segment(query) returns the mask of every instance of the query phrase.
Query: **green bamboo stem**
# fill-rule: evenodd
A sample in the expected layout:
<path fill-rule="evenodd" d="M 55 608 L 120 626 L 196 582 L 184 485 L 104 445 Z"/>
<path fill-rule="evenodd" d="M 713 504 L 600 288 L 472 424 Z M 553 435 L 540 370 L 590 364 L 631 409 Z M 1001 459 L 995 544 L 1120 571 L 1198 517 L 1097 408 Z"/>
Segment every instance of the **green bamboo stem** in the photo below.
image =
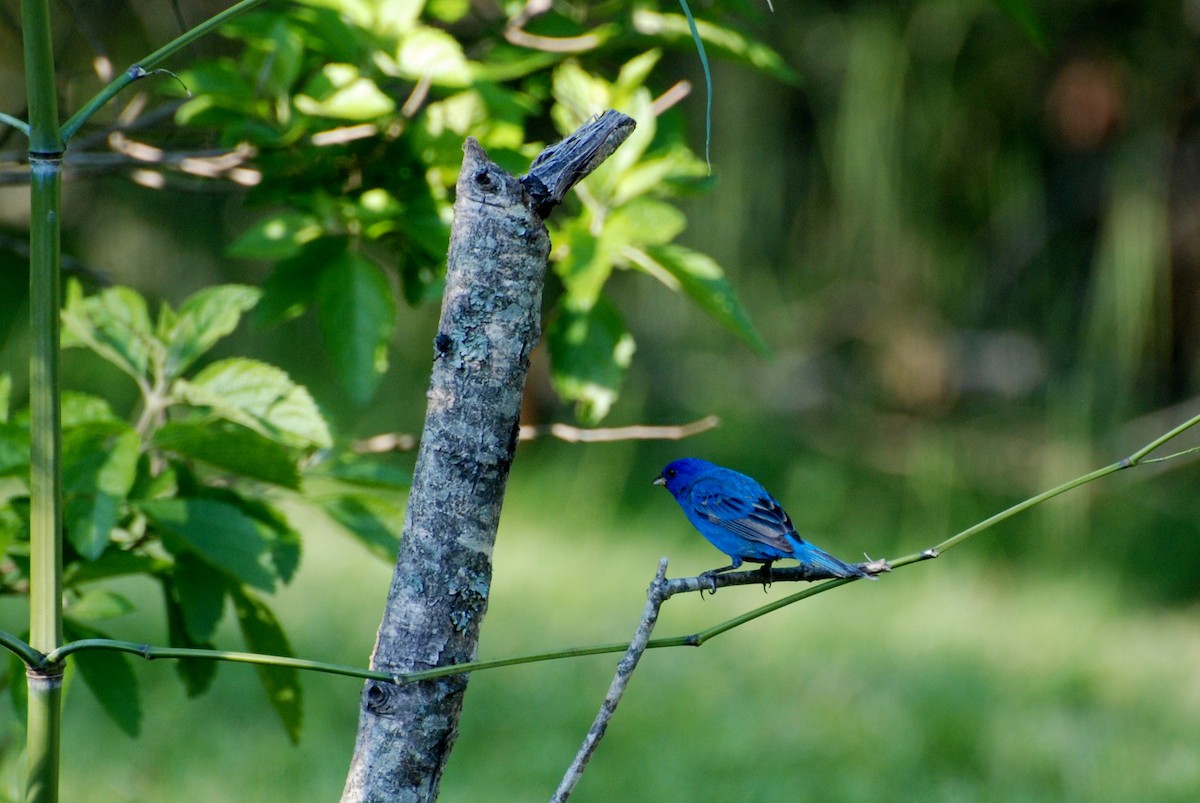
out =
<path fill-rule="evenodd" d="M 59 356 L 61 164 L 64 146 L 60 137 L 49 9 L 47 0 L 22 0 L 22 22 L 29 117 L 29 158 L 31 171 L 30 268 L 30 315 L 31 337 L 30 380 L 30 506 L 30 648 L 44 654 L 56 649 L 62 641 L 62 494 Z M 62 676 L 60 665 L 42 665 L 28 670 L 28 769 L 25 798 L 28 803 L 57 803 Z"/>
<path fill-rule="evenodd" d="M 53 803 L 59 799 L 60 730 L 63 675 L 59 672 L 55 674 L 45 674 L 31 669 L 27 674 L 28 682 L 28 712 L 27 755 L 28 768 L 25 800 L 29 803 Z"/>
<path fill-rule="evenodd" d="M 238 3 L 206 20 L 142 59 L 130 67 L 101 90 L 63 124 L 61 131 L 62 140 L 67 143 L 91 117 L 128 85 L 150 74 L 152 70 L 168 58 L 231 19 L 265 2 L 265 0 L 243 0 Z"/>

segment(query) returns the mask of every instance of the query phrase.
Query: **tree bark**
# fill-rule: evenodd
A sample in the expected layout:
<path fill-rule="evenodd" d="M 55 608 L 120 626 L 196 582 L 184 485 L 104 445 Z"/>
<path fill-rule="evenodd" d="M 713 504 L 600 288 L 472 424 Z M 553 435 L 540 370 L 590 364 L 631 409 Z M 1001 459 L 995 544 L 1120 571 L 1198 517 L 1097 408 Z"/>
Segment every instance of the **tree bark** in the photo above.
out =
<path fill-rule="evenodd" d="M 519 414 L 530 354 L 539 339 L 542 290 L 551 241 L 542 220 L 573 186 L 605 160 L 633 130 L 633 119 L 610 110 L 586 123 L 568 138 L 545 149 L 520 181 L 492 162 L 474 139 L 468 138 L 458 183 L 440 322 L 436 337 L 427 411 L 398 558 L 372 660 L 372 668 L 394 675 L 472 661 L 476 656 L 479 628 L 487 607 L 492 568 L 492 554 L 505 487 L 519 432 Z M 342 799 L 347 803 L 388 803 L 435 800 L 443 770 L 455 740 L 467 675 L 407 683 L 368 681 L 363 689 L 358 737 Z"/>
<path fill-rule="evenodd" d="M 426 418 L 397 563 L 372 660 L 372 668 L 395 674 L 474 660 L 479 628 L 487 606 L 494 542 L 505 486 L 517 439 L 519 410 L 530 354 L 539 337 L 542 288 L 551 241 L 520 182 L 492 162 L 474 139 L 468 139 L 457 191 L 442 311 L 437 335 Z M 435 799 L 444 766 L 456 737 L 466 675 L 400 685 L 370 680 L 363 690 L 358 738 L 342 801 L 419 801 Z"/>

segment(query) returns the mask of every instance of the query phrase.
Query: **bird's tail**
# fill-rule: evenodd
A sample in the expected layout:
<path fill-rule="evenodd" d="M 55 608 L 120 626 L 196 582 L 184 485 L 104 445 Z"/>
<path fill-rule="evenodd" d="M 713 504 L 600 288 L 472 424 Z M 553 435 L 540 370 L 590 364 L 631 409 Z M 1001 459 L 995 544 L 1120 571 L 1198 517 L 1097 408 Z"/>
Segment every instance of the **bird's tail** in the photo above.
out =
<path fill-rule="evenodd" d="M 877 579 L 873 575 L 859 567 L 845 562 L 823 551 L 810 543 L 803 541 L 796 557 L 802 562 L 828 572 L 830 576 L 839 578 L 856 577 L 864 577 L 870 579 Z"/>

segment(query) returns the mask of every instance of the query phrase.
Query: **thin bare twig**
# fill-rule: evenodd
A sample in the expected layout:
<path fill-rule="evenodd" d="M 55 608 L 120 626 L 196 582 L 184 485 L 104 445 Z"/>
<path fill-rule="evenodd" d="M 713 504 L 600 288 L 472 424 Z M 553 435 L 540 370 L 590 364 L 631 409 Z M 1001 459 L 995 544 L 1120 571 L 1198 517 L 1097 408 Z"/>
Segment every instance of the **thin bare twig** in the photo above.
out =
<path fill-rule="evenodd" d="M 665 557 L 660 560 L 657 572 L 647 592 L 647 602 L 640 622 L 626 653 L 618 664 L 614 678 L 593 723 L 580 748 L 551 799 L 553 803 L 562 803 L 568 799 L 578 782 L 588 762 L 604 735 L 609 721 L 619 704 L 634 670 L 646 648 L 657 620 L 662 603 L 671 595 L 665 579 L 667 561 Z"/>
<path fill-rule="evenodd" d="M 720 418 L 714 415 L 710 415 L 696 421 L 680 425 L 635 425 L 611 428 L 582 428 L 560 423 L 541 425 L 521 425 L 518 438 L 522 442 L 551 437 L 570 443 L 589 443 L 631 440 L 680 440 L 720 426 Z M 395 451 L 400 452 L 412 451 L 418 444 L 416 436 L 410 433 L 383 433 L 353 442 L 351 450 L 360 454 L 377 454 Z"/>

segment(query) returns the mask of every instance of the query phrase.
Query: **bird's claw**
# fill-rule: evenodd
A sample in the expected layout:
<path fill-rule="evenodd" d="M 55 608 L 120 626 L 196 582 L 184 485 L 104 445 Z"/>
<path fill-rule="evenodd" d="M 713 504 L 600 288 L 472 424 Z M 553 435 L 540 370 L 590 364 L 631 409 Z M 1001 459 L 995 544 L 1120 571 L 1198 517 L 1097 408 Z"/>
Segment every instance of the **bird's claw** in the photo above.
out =
<path fill-rule="evenodd" d="M 710 584 L 709 593 L 711 595 L 715 595 L 717 589 L 716 580 L 716 576 L 717 572 L 713 571 L 708 571 L 698 575 L 701 582 L 699 590 L 702 598 L 705 590 L 704 583 L 706 581 Z"/>

